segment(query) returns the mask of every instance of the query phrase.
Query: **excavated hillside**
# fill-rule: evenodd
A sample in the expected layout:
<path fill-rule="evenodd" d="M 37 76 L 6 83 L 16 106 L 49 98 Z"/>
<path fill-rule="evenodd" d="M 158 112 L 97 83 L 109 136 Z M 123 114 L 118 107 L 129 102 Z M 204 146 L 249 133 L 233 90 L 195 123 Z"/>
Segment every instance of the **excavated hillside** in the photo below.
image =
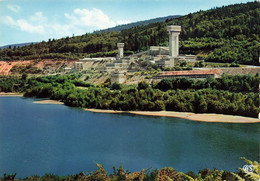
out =
<path fill-rule="evenodd" d="M 34 74 L 41 74 L 45 75 L 50 74 L 61 73 L 63 72 L 65 67 L 72 68 L 74 68 L 74 65 L 77 60 L 58 60 L 44 59 L 42 60 L 36 60 L 16 61 L 0 61 L 0 75 L 23 74 L 22 73 Z M 87 61 L 83 63 L 84 70 L 96 70 L 105 67 L 106 63 L 109 63 L 109 61 L 96 61 L 98 62 L 91 61 Z M 34 70 L 39 70 L 36 72 L 38 73 L 32 72 L 30 72 L 29 68 L 34 68 Z"/>
<path fill-rule="evenodd" d="M 10 75 L 11 73 L 11 69 L 16 65 L 29 65 L 31 61 L 0 61 L 0 75 Z"/>
<path fill-rule="evenodd" d="M 71 68 L 73 70 L 75 62 L 80 60 L 57 60 L 46 59 L 42 60 L 38 60 L 18 61 L 0 61 L 0 75 L 17 75 L 25 73 L 33 75 L 39 75 L 61 74 L 66 73 L 63 68 Z M 83 72 L 82 70 L 83 75 L 81 79 L 88 82 L 96 84 L 103 84 L 106 80 L 110 78 L 110 73 L 102 71 L 105 67 L 107 63 L 111 63 L 112 61 L 104 60 L 99 61 L 83 61 Z M 130 72 L 126 73 L 126 79 L 125 84 L 136 84 L 141 81 L 144 80 L 148 82 L 157 81 L 152 79 L 154 73 L 159 71 L 149 71 L 152 67 L 142 65 L 146 61 L 138 62 L 138 61 L 134 63 L 139 67 L 137 72 Z M 253 74 L 260 73 L 260 67 L 254 66 L 242 66 L 244 67 L 220 68 L 223 74 L 232 75 L 236 75 Z M 77 73 L 77 71 L 72 71 L 71 73 Z M 139 68 L 142 67 L 142 69 Z"/>

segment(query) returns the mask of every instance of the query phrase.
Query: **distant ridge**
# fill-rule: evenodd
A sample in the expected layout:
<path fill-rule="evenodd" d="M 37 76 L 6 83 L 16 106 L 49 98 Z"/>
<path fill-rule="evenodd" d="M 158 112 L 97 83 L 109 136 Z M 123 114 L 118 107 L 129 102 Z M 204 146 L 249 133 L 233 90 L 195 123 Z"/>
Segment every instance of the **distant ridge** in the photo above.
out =
<path fill-rule="evenodd" d="M 161 17 L 147 20 L 135 22 L 127 24 L 120 25 L 110 28 L 102 30 L 97 31 L 93 32 L 96 33 L 109 32 L 114 31 L 120 31 L 132 28 L 133 27 L 147 25 L 153 23 L 161 22 L 165 22 L 167 19 L 170 20 L 175 19 L 181 17 L 181 15 L 170 15 L 172 16 Z"/>
<path fill-rule="evenodd" d="M 110 32 L 113 31 L 120 31 L 132 28 L 133 27 L 147 25 L 153 23 L 161 22 L 165 22 L 167 19 L 170 20 L 175 19 L 181 17 L 181 15 L 170 15 L 170 16 L 154 18 L 154 19 L 145 20 L 131 23 L 127 24 L 120 25 L 110 28 L 109 28 L 102 30 L 94 31 L 94 33 Z M 11 45 L 11 48 L 17 47 L 21 47 L 33 44 L 40 43 L 38 42 L 30 42 L 26 43 L 14 44 L 2 46 L 0 48 L 1 49 L 9 48 Z"/>
<path fill-rule="evenodd" d="M 28 42 L 26 43 L 13 44 L 9 45 L 1 46 L 0 49 L 2 49 L 9 48 L 11 45 L 11 48 L 17 47 L 15 48 L 20 47 L 21 47 L 33 44 L 37 43 L 39 42 Z"/>

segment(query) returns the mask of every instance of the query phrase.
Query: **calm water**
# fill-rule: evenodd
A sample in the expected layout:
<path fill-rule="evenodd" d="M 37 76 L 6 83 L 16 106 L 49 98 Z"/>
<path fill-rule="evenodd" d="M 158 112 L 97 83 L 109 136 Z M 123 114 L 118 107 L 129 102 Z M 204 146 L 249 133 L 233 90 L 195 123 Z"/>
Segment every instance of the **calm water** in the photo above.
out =
<path fill-rule="evenodd" d="M 108 172 L 112 172 L 112 166 L 118 167 L 121 163 L 124 168 L 134 171 L 140 170 L 143 168 L 161 168 L 166 166 L 170 166 L 180 171 L 186 172 L 190 170 L 196 172 L 204 168 L 214 168 L 235 171 L 237 167 L 241 167 L 245 164 L 238 158 L 242 156 L 252 160 L 259 160 L 260 124 L 229 124 L 196 122 L 183 119 L 159 117 L 151 117 L 123 114 L 115 114 L 95 113 L 84 111 L 80 109 L 72 108 L 62 105 L 55 105 L 33 104 L 34 99 L 30 99 L 21 97 L 0 97 L 0 177 L 5 173 L 17 173 L 17 177 L 24 177 L 35 174 L 40 175 L 47 173 L 53 173 L 61 175 L 75 174 L 84 171 L 84 172 L 97 170 L 96 163 L 102 163 Z"/>

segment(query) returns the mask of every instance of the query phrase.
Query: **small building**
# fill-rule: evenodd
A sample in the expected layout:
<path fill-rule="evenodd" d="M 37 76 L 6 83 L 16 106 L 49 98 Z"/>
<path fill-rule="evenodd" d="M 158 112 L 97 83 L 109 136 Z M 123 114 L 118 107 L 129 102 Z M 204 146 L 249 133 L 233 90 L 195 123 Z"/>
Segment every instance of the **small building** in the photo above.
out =
<path fill-rule="evenodd" d="M 153 79 L 157 79 L 174 78 L 185 78 L 200 79 L 213 78 L 217 78 L 221 76 L 222 71 L 219 69 L 213 69 L 209 70 L 199 70 L 181 71 L 172 71 L 162 72 L 162 73 L 158 75 L 153 77 Z"/>
<path fill-rule="evenodd" d="M 120 58 L 122 59 L 116 60 L 112 63 L 110 63 L 106 64 L 105 70 L 106 72 L 119 71 L 127 70 L 130 64 L 130 58 Z"/>
<path fill-rule="evenodd" d="M 82 61 L 87 61 L 91 62 L 96 61 L 104 61 L 102 60 L 113 61 L 117 59 L 114 57 L 97 57 L 95 58 L 84 58 L 79 60 Z"/>
<path fill-rule="evenodd" d="M 174 58 L 172 57 L 163 57 L 158 60 L 155 60 L 155 64 L 159 66 L 160 67 L 173 67 L 175 64 Z"/>
<path fill-rule="evenodd" d="M 149 54 L 153 56 L 162 55 L 169 55 L 169 47 L 154 46 L 151 46 L 150 49 Z"/>
<path fill-rule="evenodd" d="M 185 60 L 190 61 L 196 61 L 196 55 L 185 55 Z"/>
<path fill-rule="evenodd" d="M 72 72 L 72 68 L 68 67 L 65 67 L 64 69 L 64 73 L 68 73 Z"/>
<path fill-rule="evenodd" d="M 116 82 L 120 83 L 124 83 L 126 79 L 126 75 L 122 72 L 116 71 L 114 72 L 112 72 L 111 75 L 111 82 L 112 84 Z"/>
<path fill-rule="evenodd" d="M 75 70 L 79 71 L 83 70 L 83 62 L 75 62 L 74 66 L 75 68 Z"/>

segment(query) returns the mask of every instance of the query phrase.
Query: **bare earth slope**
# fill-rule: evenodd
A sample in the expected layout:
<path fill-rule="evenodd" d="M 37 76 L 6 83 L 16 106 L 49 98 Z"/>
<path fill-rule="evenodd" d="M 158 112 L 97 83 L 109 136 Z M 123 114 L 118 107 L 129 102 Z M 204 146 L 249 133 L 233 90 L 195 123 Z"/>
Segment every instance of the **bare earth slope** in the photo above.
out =
<path fill-rule="evenodd" d="M 11 74 L 11 70 L 14 66 L 18 64 L 21 65 L 29 65 L 31 61 L 0 61 L 0 75 L 9 75 Z"/>

